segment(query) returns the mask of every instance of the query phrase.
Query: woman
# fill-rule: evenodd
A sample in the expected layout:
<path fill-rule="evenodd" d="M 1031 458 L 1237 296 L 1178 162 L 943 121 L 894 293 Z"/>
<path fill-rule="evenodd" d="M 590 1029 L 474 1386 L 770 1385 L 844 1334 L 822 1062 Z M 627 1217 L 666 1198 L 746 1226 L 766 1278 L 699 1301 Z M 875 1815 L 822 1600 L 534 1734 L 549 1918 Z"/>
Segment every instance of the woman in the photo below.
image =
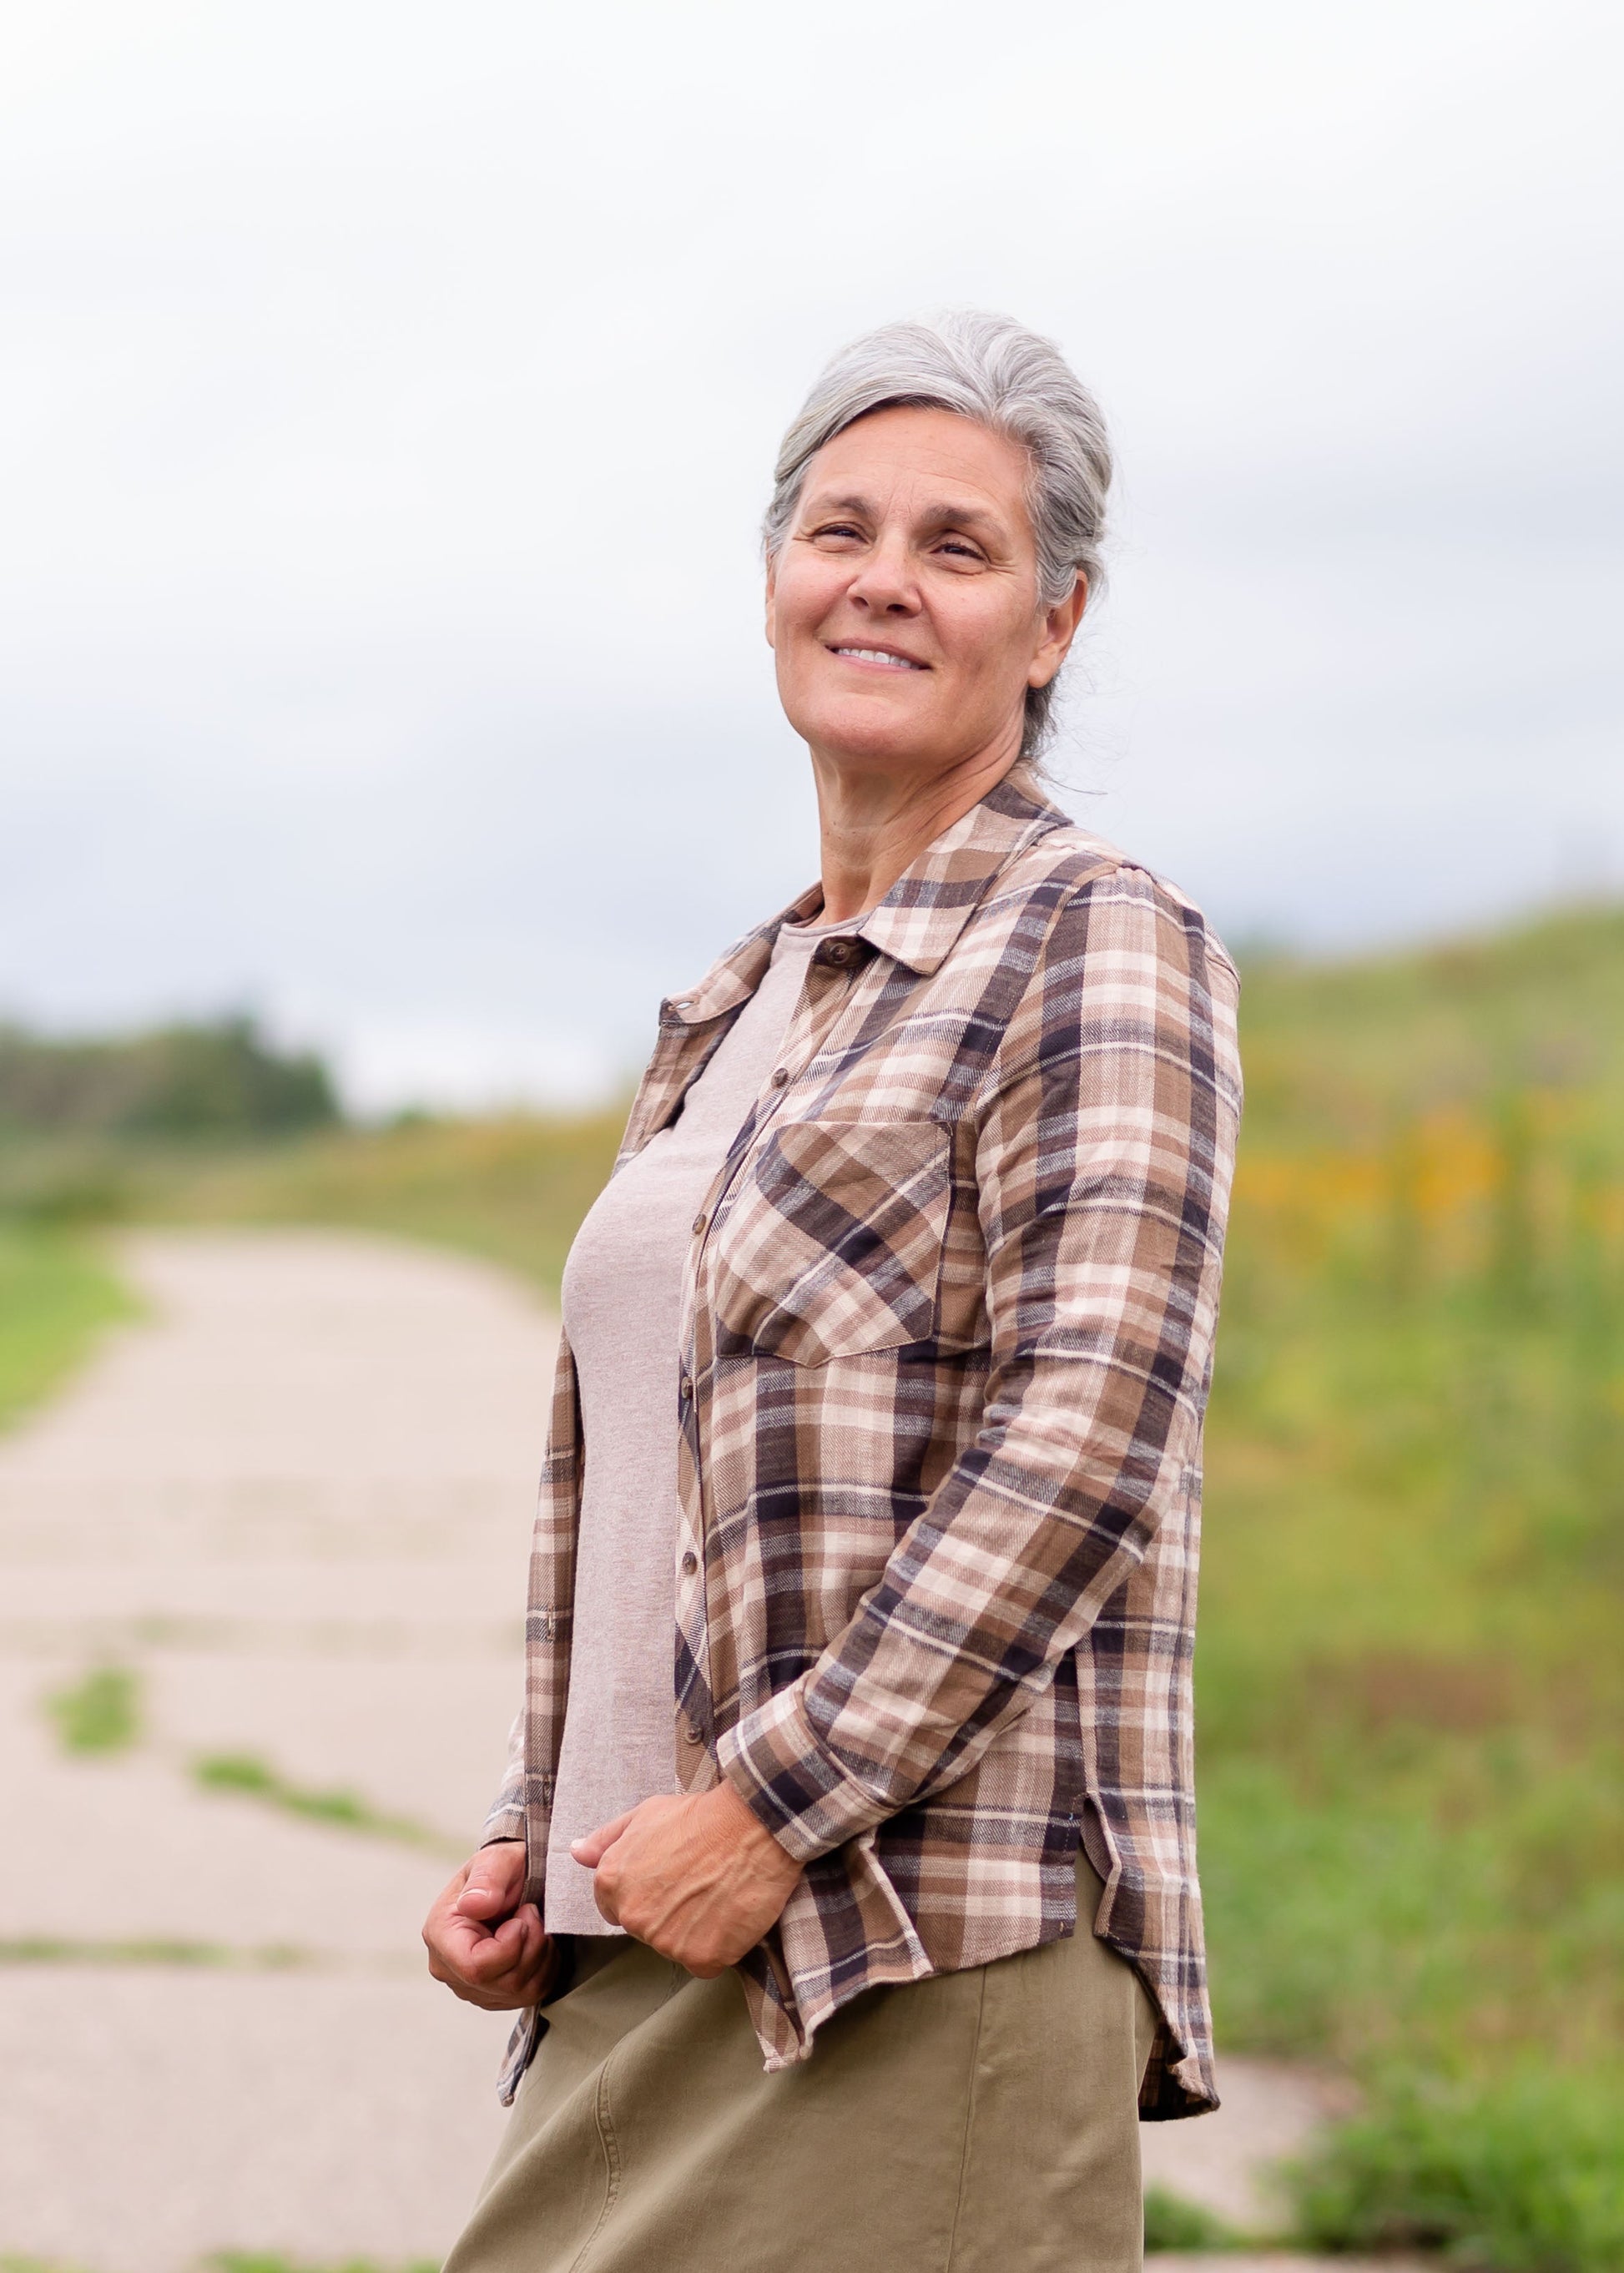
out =
<path fill-rule="evenodd" d="M 1194 1859 L 1190 1688 L 1201 1440 L 1238 1099 L 1233 968 L 1197 909 L 1043 800 L 1030 768 L 1098 566 L 1109 457 L 1099 410 L 1051 346 L 1004 319 L 966 314 L 876 332 L 830 365 L 786 439 L 766 524 L 767 626 L 785 711 L 810 749 L 821 814 L 821 880 L 668 1003 L 615 1168 L 573 1249 L 531 1580 L 526 1702 L 512 1768 L 478 1853 L 446 1889 L 425 1928 L 433 1973 L 472 2003 L 522 2010 L 508 2065 L 511 2127 L 447 2273 L 766 2273 L 863 2256 L 879 2272 L 1138 2266 L 1141 2231 L 1136 2122 L 1215 2105 Z"/>

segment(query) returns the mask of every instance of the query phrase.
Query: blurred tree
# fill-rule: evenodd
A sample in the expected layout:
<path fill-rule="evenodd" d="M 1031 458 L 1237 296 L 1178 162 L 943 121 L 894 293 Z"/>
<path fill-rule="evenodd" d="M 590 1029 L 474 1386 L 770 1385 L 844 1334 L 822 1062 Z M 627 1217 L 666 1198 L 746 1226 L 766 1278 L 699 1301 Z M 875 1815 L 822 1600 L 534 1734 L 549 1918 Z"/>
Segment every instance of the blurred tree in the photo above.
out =
<path fill-rule="evenodd" d="M 320 1056 L 281 1051 L 267 1040 L 252 1016 L 235 1015 L 212 1022 L 177 1024 L 123 1039 L 49 1039 L 14 1025 L 0 1027 L 0 1132 L 60 1131 L 167 1137 L 277 1135 L 333 1124 L 342 1117 L 331 1075 Z"/>

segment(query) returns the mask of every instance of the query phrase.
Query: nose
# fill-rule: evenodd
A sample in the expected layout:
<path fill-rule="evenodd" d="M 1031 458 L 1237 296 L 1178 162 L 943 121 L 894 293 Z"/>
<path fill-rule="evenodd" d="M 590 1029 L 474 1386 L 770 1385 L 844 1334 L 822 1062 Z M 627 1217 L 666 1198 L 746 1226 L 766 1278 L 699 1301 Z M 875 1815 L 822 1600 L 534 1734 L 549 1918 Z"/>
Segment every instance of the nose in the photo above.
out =
<path fill-rule="evenodd" d="M 909 616 L 919 612 L 921 603 L 906 541 L 900 535 L 894 537 L 881 537 L 863 559 L 848 589 L 848 596 L 857 605 L 875 613 Z"/>

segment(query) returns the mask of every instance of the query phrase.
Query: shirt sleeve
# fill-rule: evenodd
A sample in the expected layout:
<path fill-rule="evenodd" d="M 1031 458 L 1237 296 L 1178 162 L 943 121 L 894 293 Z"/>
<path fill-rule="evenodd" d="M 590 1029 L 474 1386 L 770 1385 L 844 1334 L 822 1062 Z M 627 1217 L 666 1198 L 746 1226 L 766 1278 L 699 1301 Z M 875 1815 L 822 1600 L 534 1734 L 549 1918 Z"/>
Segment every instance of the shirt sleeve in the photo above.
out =
<path fill-rule="evenodd" d="M 721 1770 L 791 1855 L 807 1862 L 956 1781 L 1031 1703 L 1140 1559 L 1198 1456 L 1215 1328 L 1223 1234 L 1240 1105 L 1234 969 L 1196 911 L 1140 871 L 1125 867 L 1081 884 L 1060 907 L 978 1101 L 974 1126 L 978 1206 L 987 1254 L 990 1364 L 981 1427 L 891 1554 L 882 1578 L 809 1671 L 719 1738 Z"/>
<path fill-rule="evenodd" d="M 523 1840 L 526 1834 L 524 1797 L 525 1762 L 524 1758 L 525 1710 L 523 1704 L 509 1729 L 507 1765 L 502 1784 L 485 1822 L 478 1842 L 481 1847 L 504 1840 Z"/>

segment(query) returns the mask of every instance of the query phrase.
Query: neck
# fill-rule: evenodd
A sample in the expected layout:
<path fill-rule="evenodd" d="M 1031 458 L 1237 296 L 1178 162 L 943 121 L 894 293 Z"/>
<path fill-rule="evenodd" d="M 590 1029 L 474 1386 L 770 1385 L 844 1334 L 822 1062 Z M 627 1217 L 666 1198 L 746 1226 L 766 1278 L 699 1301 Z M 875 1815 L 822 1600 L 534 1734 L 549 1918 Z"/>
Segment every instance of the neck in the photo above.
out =
<path fill-rule="evenodd" d="M 834 754 L 812 747 L 811 754 L 819 808 L 823 906 L 821 921 L 847 922 L 876 904 L 932 842 L 972 808 L 1007 774 L 1019 757 L 1019 733 L 934 772 L 854 770 Z"/>

